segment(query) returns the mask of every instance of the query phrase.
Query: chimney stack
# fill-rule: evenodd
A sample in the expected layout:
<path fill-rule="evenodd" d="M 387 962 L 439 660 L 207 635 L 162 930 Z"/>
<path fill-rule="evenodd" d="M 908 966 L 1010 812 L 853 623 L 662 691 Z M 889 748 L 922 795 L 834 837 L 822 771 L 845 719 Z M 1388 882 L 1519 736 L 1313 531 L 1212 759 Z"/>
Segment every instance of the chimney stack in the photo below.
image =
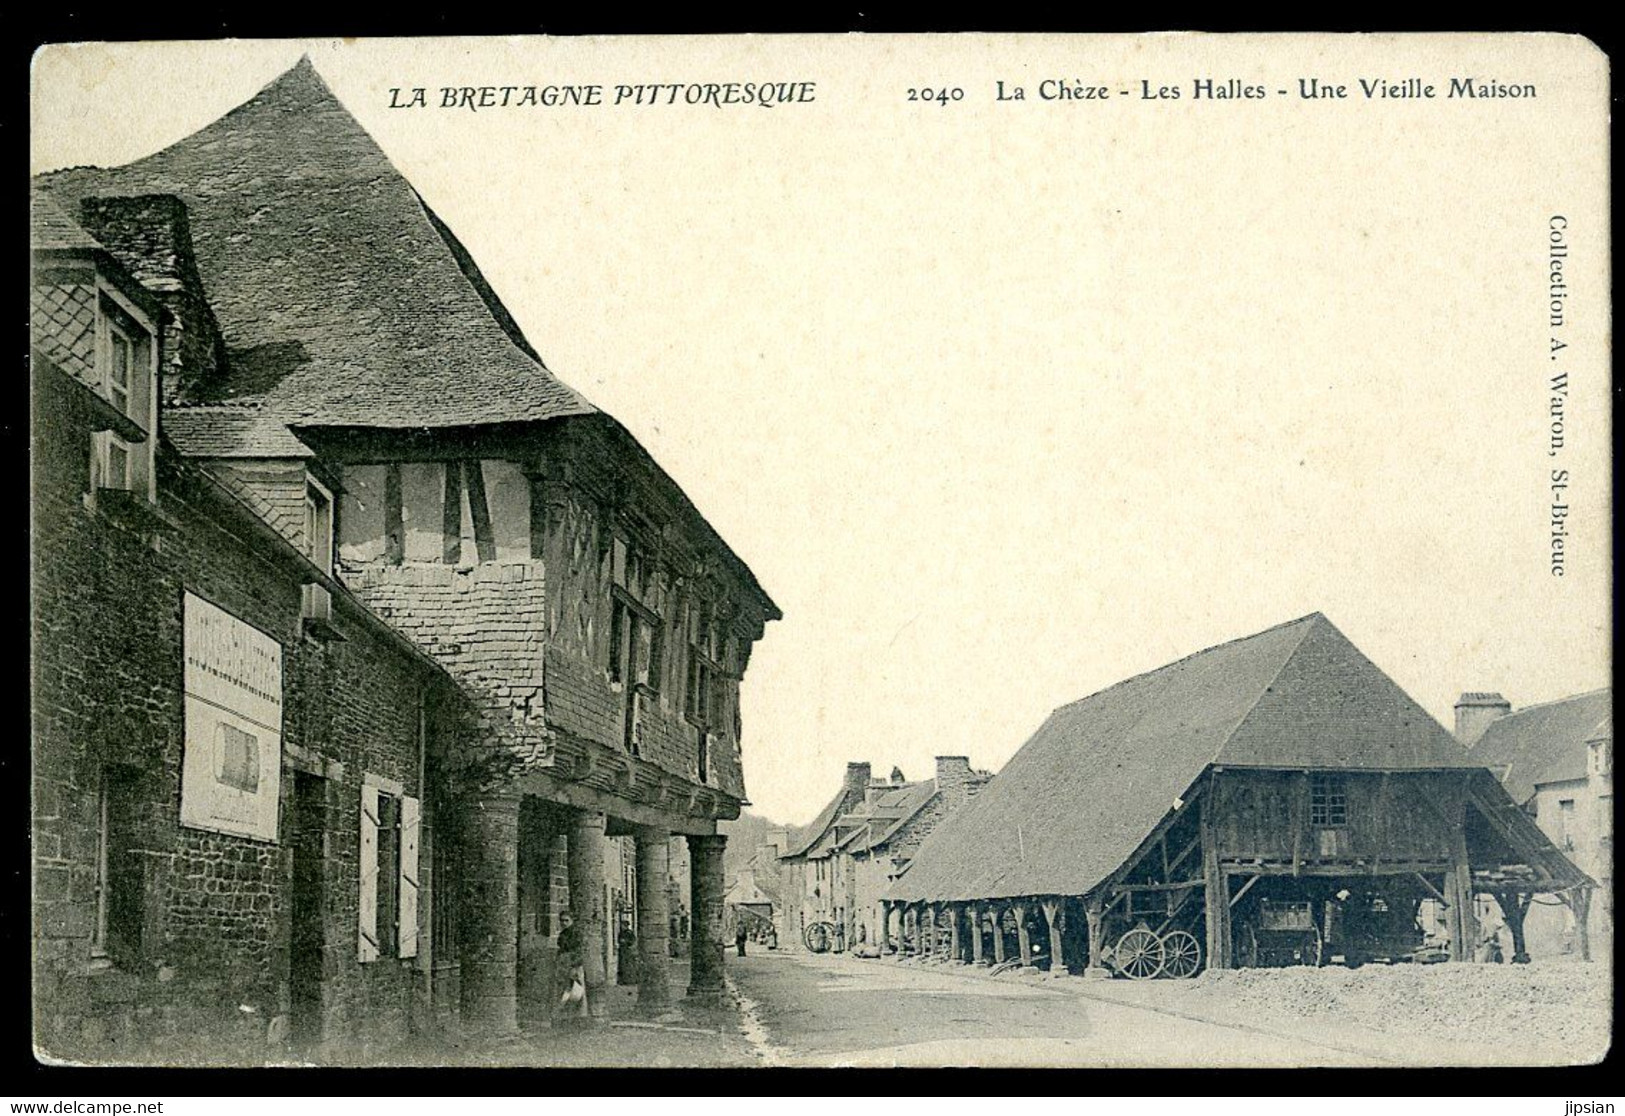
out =
<path fill-rule="evenodd" d="M 936 767 L 936 788 L 950 803 L 957 804 L 962 803 L 969 795 L 969 784 L 973 775 L 967 756 L 937 756 L 935 761 Z"/>
<path fill-rule="evenodd" d="M 1511 709 L 1510 703 L 1499 692 L 1463 692 L 1455 706 L 1455 736 L 1464 747 L 1471 748 L 1482 736 L 1493 721 L 1509 713 Z"/>
<path fill-rule="evenodd" d="M 867 762 L 848 762 L 843 785 L 843 810 L 848 809 L 864 800 L 871 778 L 871 765 Z"/>
<path fill-rule="evenodd" d="M 116 196 L 83 198 L 80 206 L 82 223 L 170 312 L 172 319 L 164 331 L 160 364 L 163 403 L 200 402 L 225 372 L 226 350 L 219 324 L 208 302 L 195 258 L 186 205 L 180 198 L 166 193 L 132 197 Z"/>

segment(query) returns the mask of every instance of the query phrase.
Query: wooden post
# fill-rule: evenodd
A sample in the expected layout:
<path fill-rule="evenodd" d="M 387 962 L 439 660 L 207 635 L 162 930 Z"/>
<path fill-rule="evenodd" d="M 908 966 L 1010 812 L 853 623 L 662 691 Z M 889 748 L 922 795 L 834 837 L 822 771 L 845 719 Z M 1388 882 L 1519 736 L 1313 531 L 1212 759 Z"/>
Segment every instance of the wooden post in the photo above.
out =
<path fill-rule="evenodd" d="M 1216 776 L 1211 776 L 1207 791 L 1200 803 L 1200 827 L 1202 848 L 1208 967 L 1212 969 L 1232 968 L 1230 922 L 1227 878 L 1221 867 L 1217 833 L 1216 804 Z"/>
<path fill-rule="evenodd" d="M 1003 906 L 997 903 L 989 904 L 993 933 L 993 946 L 994 964 L 999 965 L 1004 963 L 1006 959 L 1006 952 L 1003 934 Z"/>
<path fill-rule="evenodd" d="M 1110 975 L 1104 964 L 1103 959 L 1106 947 L 1104 934 L 1103 891 L 1097 890 L 1085 899 L 1085 909 L 1088 931 L 1088 957 L 1084 977 L 1091 979 L 1108 979 Z"/>
<path fill-rule="evenodd" d="M 1049 971 L 1052 975 L 1060 975 L 1066 972 L 1061 934 L 1061 900 L 1057 898 L 1046 898 L 1040 902 L 1048 927 L 1051 964 Z"/>
<path fill-rule="evenodd" d="M 1526 964 L 1531 960 L 1527 950 L 1525 932 L 1525 920 L 1529 899 L 1527 895 L 1505 890 L 1494 893 L 1512 938 L 1513 950 L 1510 960 L 1516 964 Z"/>
<path fill-rule="evenodd" d="M 1574 915 L 1576 924 L 1576 937 L 1582 961 L 1592 961 L 1591 954 L 1589 932 L 1589 914 L 1591 899 L 1591 888 L 1582 886 L 1568 893 L 1570 897 L 1569 904 Z"/>
<path fill-rule="evenodd" d="M 980 966 L 984 963 L 984 952 L 982 928 L 982 908 L 980 904 L 972 903 L 967 907 L 971 936 L 971 958 L 972 964 Z"/>
<path fill-rule="evenodd" d="M 947 904 L 950 929 L 950 960 L 954 963 L 959 963 L 962 959 L 961 949 L 962 945 L 961 929 L 962 915 L 958 904 Z"/>
<path fill-rule="evenodd" d="M 1025 967 L 1030 967 L 1032 963 L 1032 956 L 1030 934 L 1026 918 L 1028 908 L 1024 902 L 1018 902 L 1011 905 L 1017 923 L 1018 945 L 1020 956 L 1020 964 Z"/>
<path fill-rule="evenodd" d="M 1452 923 L 1453 929 L 1459 929 L 1460 948 L 1452 947 L 1452 961 L 1475 961 L 1478 930 L 1476 914 L 1474 910 L 1474 890 L 1465 837 L 1466 813 L 1468 806 L 1465 784 L 1461 790 L 1452 840 L 1451 895 L 1453 905 L 1457 910 Z"/>

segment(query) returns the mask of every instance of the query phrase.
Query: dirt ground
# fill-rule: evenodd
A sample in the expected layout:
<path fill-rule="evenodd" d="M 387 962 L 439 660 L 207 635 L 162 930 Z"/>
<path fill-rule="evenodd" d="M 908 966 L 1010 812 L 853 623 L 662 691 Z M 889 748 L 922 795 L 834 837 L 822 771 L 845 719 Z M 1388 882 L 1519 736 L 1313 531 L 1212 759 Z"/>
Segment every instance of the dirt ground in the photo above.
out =
<path fill-rule="evenodd" d="M 1606 962 L 1538 961 L 1527 965 L 1451 964 L 1230 970 L 1206 972 L 1191 981 L 1099 982 L 1093 988 L 1116 998 L 1214 1017 L 1248 1020 L 1262 1026 L 1328 1026 L 1349 1034 L 1363 1033 L 1395 1050 L 1410 1045 L 1410 1062 L 1428 1064 L 1434 1052 L 1449 1063 L 1588 1064 L 1603 1058 L 1611 1039 L 1611 974 Z"/>

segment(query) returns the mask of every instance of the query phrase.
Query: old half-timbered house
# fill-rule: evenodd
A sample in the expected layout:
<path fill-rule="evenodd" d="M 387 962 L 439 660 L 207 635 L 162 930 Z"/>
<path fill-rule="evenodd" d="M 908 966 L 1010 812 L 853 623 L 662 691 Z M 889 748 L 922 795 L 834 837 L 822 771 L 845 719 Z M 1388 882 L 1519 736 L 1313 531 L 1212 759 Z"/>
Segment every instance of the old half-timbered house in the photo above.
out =
<path fill-rule="evenodd" d="M 162 193 L 180 197 L 189 213 L 199 275 L 222 338 L 220 359 L 166 386 L 176 402 L 222 411 L 251 405 L 332 468 L 325 487 L 290 489 L 287 462 L 254 445 L 204 449 L 216 474 L 270 504 L 330 501 L 337 552 L 332 577 L 452 677 L 473 708 L 444 771 L 438 827 L 441 915 L 433 978 L 438 995 L 459 1002 L 464 1024 L 505 1032 L 557 1001 L 559 915 L 572 910 L 590 1004 L 599 1008 L 613 953 L 610 919 L 632 913 L 642 954 L 640 996 L 653 1005 L 667 997 L 668 851 L 673 834 L 688 839 L 692 994 L 720 994 L 724 879 L 718 821 L 738 816 L 744 797 L 738 691 L 754 644 L 779 612 L 753 574 L 628 431 L 551 374 L 463 246 L 304 60 L 228 115 L 154 155 L 117 168 L 77 168 L 45 176 L 39 185 L 69 209 L 87 198 Z M 351 945 L 364 960 L 381 947 L 371 929 L 382 914 L 363 906 Z M 634 880 L 620 872 L 628 840 L 636 843 Z"/>
<path fill-rule="evenodd" d="M 1205 966 L 1348 963 L 1416 956 L 1429 949 L 1418 920 L 1420 905 L 1434 902 L 1447 912 L 1449 956 L 1466 960 L 1476 940 L 1472 896 L 1498 895 L 1515 924 L 1532 895 L 1590 883 L 1509 799 L 1497 779 L 1318 612 L 1140 675 L 1057 710 L 984 791 L 930 835 L 888 897 L 906 936 L 928 954 L 1138 977 L 1193 975 Z"/>

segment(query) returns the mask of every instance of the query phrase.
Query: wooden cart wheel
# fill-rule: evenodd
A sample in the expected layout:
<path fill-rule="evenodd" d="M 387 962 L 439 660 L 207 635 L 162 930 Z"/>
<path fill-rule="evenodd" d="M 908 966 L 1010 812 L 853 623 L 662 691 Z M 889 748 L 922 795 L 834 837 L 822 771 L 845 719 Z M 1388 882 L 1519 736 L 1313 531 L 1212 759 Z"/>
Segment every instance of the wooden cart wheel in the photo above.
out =
<path fill-rule="evenodd" d="M 1135 928 L 1124 934 L 1119 940 L 1114 950 L 1115 962 L 1119 970 L 1131 979 L 1141 980 L 1154 978 L 1162 969 L 1164 959 L 1162 942 L 1155 933 L 1145 928 Z"/>
<path fill-rule="evenodd" d="M 1195 976 L 1202 966 L 1202 947 L 1198 939 L 1187 931 L 1175 930 L 1163 936 L 1161 940 L 1163 955 L 1162 976 L 1173 979 L 1187 979 Z"/>

